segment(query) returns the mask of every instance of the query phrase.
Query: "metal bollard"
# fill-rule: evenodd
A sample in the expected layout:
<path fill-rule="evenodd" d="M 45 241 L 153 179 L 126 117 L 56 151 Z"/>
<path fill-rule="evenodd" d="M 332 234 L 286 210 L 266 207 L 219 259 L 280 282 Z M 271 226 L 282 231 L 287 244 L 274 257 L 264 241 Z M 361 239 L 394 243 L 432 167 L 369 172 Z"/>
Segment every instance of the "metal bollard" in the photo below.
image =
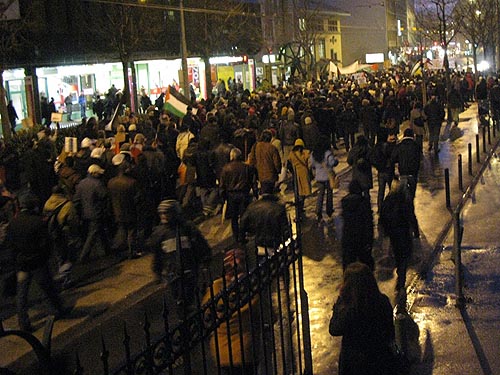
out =
<path fill-rule="evenodd" d="M 447 168 L 444 170 L 445 174 L 445 183 L 446 201 L 446 207 L 449 208 L 451 207 L 451 201 L 450 188 L 450 184 L 449 169 Z"/>
<path fill-rule="evenodd" d="M 473 165 L 472 156 L 472 144 L 470 143 L 468 143 L 468 171 L 470 176 L 474 175 L 473 174 L 473 170 L 472 165 Z"/>
<path fill-rule="evenodd" d="M 479 134 L 476 134 L 476 159 L 477 163 L 480 163 L 480 153 L 479 138 Z"/>
<path fill-rule="evenodd" d="M 487 150 L 486 145 L 486 129 L 484 126 L 482 129 L 483 146 L 483 151 L 485 154 Z"/>
<path fill-rule="evenodd" d="M 458 154 L 458 186 L 460 191 L 463 191 L 463 179 L 462 162 L 462 155 L 460 154 Z"/>

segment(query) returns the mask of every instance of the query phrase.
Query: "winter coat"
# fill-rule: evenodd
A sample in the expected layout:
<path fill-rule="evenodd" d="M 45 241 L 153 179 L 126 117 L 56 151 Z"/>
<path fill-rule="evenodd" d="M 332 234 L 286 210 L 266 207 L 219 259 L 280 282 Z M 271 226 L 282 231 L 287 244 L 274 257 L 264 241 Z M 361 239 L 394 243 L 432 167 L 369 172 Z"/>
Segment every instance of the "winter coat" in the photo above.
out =
<path fill-rule="evenodd" d="M 317 143 L 321 136 L 321 134 L 317 125 L 314 122 L 310 124 L 304 124 L 302 128 L 302 138 L 304 142 L 305 148 L 309 149 L 310 150 L 314 150 L 316 147 Z"/>
<path fill-rule="evenodd" d="M 356 113 L 353 109 L 345 109 L 341 114 L 339 120 L 340 124 L 340 128 L 343 130 L 343 135 L 355 133 L 358 131 L 359 127 L 359 121 L 358 117 Z"/>
<path fill-rule="evenodd" d="M 366 106 L 362 106 L 360 110 L 360 121 L 364 129 L 370 130 L 372 132 L 377 133 L 380 126 L 378 117 L 375 109 L 372 105 L 368 105 Z"/>
<path fill-rule="evenodd" d="M 197 186 L 204 188 L 212 188 L 216 187 L 215 160 L 215 155 L 213 151 L 203 150 L 199 149 L 195 152 L 196 180 Z"/>
<path fill-rule="evenodd" d="M 421 153 L 418 145 L 413 138 L 409 137 L 404 137 L 401 141 L 395 148 L 391 156 L 391 161 L 398 164 L 398 171 L 401 176 L 406 175 L 411 175 L 417 178 L 420 165 L 420 161 Z"/>
<path fill-rule="evenodd" d="M 6 248 L 10 249 L 16 265 L 16 270 L 28 272 L 39 268 L 47 264 L 50 255 L 49 236 L 46 224 L 41 216 L 27 211 L 21 211 L 17 216 L 10 221 L 6 236 Z"/>
<path fill-rule="evenodd" d="M 419 126 L 415 124 L 415 120 L 419 118 L 421 118 L 425 123 L 425 116 L 422 110 L 417 108 L 415 108 L 410 111 L 410 126 L 413 130 L 415 135 L 424 135 L 425 133 L 425 125 L 423 126 Z"/>
<path fill-rule="evenodd" d="M 378 142 L 372 149 L 370 153 L 370 161 L 372 165 L 377 169 L 378 173 L 385 173 L 394 174 L 394 164 L 391 160 L 392 152 L 396 146 L 396 142 L 387 142 Z"/>
<path fill-rule="evenodd" d="M 67 237 L 70 236 L 76 236 L 76 232 L 79 221 L 72 201 L 62 194 L 52 194 L 46 202 L 43 208 L 43 216 L 48 217 L 57 210 L 59 211 L 54 219 L 58 221 L 55 227 L 60 228 L 60 231 L 49 233 L 53 238 L 63 235 Z M 49 225 L 49 230 L 51 229 Z"/>
<path fill-rule="evenodd" d="M 77 210 L 80 214 L 81 219 L 86 220 L 91 220 L 96 221 L 103 220 L 108 217 L 109 199 L 109 194 L 108 190 L 101 180 L 102 179 L 89 175 L 80 182 L 77 186 L 73 201 Z"/>
<path fill-rule="evenodd" d="M 206 139 L 209 143 L 209 149 L 212 150 L 219 144 L 220 140 L 219 132 L 220 132 L 218 123 L 216 122 L 210 122 L 202 128 L 200 132 L 200 140 L 202 140 Z"/>
<path fill-rule="evenodd" d="M 299 138 L 299 134 L 300 130 L 298 124 L 296 123 L 292 120 L 286 120 L 281 126 L 279 130 L 279 137 L 282 141 L 282 145 L 287 146 L 293 146 L 296 139 Z"/>
<path fill-rule="evenodd" d="M 274 249 L 278 248 L 289 236 L 289 227 L 286 210 L 284 205 L 278 202 L 278 198 L 272 195 L 264 195 L 258 200 L 250 203 L 240 220 L 240 230 L 241 238 L 246 238 L 247 233 L 255 236 L 255 243 L 257 246 L 268 247 Z"/>
<path fill-rule="evenodd" d="M 373 240 L 373 217 L 369 198 L 358 194 L 350 193 L 341 199 L 343 224 L 342 243 L 343 248 L 352 248 L 353 246 L 357 247 L 372 246 Z"/>
<path fill-rule="evenodd" d="M 424 109 L 425 114 L 427 118 L 429 129 L 434 128 L 440 128 L 445 116 L 445 112 L 442 105 L 436 100 L 432 100 L 427 103 Z"/>
<path fill-rule="evenodd" d="M 180 132 L 177 137 L 176 142 L 176 152 L 178 157 L 182 160 L 184 155 L 184 153 L 188 146 L 190 140 L 195 137 L 194 134 L 189 131 L 184 131 L 186 132 Z"/>
<path fill-rule="evenodd" d="M 290 162 L 292 169 L 296 175 L 298 191 L 298 196 L 309 196 L 311 193 L 311 185 L 309 169 L 310 154 L 310 150 L 303 149 L 302 151 L 298 150 L 291 151 L 288 157 L 288 161 Z"/>
<path fill-rule="evenodd" d="M 278 180 L 278 176 L 281 170 L 281 160 L 277 148 L 268 142 L 260 141 L 253 146 L 249 156 L 249 164 L 256 167 L 259 181 L 272 181 L 276 182 Z"/>
<path fill-rule="evenodd" d="M 236 160 L 228 163 L 224 166 L 221 172 L 219 185 L 223 196 L 227 196 L 227 193 L 234 192 L 245 192 L 247 195 L 252 187 L 255 174 L 255 169 L 241 161 L 236 161 Z"/>
<path fill-rule="evenodd" d="M 137 219 L 137 209 L 138 193 L 139 193 L 137 180 L 126 175 L 118 175 L 110 180 L 108 183 L 108 187 L 110 194 L 114 217 L 117 223 L 136 223 Z"/>
<path fill-rule="evenodd" d="M 359 145 L 357 142 L 349 152 L 347 159 L 348 164 L 352 166 L 352 179 L 359 181 L 364 191 L 373 188 L 373 178 L 370 160 L 370 152 L 371 150 L 368 145 Z"/>
<path fill-rule="evenodd" d="M 312 153 L 310 157 L 310 162 L 311 167 L 314 172 L 315 180 L 318 182 L 325 182 L 329 180 L 328 171 L 333 169 L 334 167 L 338 165 L 339 161 L 335 158 L 331 150 L 327 150 L 324 154 L 323 160 L 320 162 L 317 162 Z"/>
<path fill-rule="evenodd" d="M 393 341 L 395 336 L 392 307 L 387 296 L 381 293 L 371 298 L 369 307 L 364 308 L 363 311 L 358 311 L 341 295 L 334 304 L 332 317 L 330 322 L 329 331 L 332 336 L 342 336 L 342 341 L 339 362 L 339 375 L 396 375 L 389 367 L 390 362 L 390 345 Z"/>

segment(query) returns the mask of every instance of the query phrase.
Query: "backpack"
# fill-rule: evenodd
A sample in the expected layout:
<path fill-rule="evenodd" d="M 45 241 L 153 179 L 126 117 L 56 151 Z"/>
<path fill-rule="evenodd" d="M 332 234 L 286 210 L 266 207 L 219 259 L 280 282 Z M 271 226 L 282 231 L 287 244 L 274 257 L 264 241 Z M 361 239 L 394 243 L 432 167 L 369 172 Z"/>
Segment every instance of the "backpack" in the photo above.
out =
<path fill-rule="evenodd" d="M 47 228 L 49 233 L 53 238 L 57 238 L 61 235 L 62 227 L 63 227 L 59 222 L 57 218 L 62 209 L 69 201 L 70 200 L 66 200 L 60 204 L 52 211 L 47 214 Z"/>

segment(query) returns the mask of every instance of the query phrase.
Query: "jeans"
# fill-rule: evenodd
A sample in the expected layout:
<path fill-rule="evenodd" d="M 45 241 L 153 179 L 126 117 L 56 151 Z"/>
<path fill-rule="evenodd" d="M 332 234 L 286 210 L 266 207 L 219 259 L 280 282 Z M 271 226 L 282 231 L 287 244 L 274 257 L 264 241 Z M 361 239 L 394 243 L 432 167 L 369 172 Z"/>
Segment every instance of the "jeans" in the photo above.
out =
<path fill-rule="evenodd" d="M 231 225 L 233 236 L 235 242 L 239 242 L 240 238 L 239 227 L 239 220 L 245 211 L 250 201 L 248 193 L 244 192 L 235 191 L 233 192 L 227 192 L 227 210 L 226 215 L 231 218 Z"/>
<path fill-rule="evenodd" d="M 329 181 L 317 181 L 318 189 L 317 203 L 316 208 L 316 213 L 319 220 L 322 216 L 323 206 L 323 202 L 326 190 L 326 214 L 330 217 L 333 213 L 333 193 L 331 187 L 330 189 Z"/>
<path fill-rule="evenodd" d="M 28 295 L 31 282 L 34 279 L 47 296 L 54 313 L 62 313 L 62 303 L 49 272 L 48 264 L 46 263 L 34 270 L 28 271 L 17 271 L 17 292 L 16 301 L 19 325 L 22 330 L 31 330 L 31 326 L 28 313 Z"/>

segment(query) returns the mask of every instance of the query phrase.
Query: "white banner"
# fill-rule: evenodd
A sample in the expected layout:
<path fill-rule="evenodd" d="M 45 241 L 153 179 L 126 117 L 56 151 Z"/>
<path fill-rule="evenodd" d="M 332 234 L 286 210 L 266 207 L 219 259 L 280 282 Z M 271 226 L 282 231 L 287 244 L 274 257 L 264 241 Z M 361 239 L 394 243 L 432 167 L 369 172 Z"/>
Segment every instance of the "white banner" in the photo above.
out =
<path fill-rule="evenodd" d="M 22 18 L 20 16 L 19 0 L 0 0 L 0 21 L 14 20 Z"/>

